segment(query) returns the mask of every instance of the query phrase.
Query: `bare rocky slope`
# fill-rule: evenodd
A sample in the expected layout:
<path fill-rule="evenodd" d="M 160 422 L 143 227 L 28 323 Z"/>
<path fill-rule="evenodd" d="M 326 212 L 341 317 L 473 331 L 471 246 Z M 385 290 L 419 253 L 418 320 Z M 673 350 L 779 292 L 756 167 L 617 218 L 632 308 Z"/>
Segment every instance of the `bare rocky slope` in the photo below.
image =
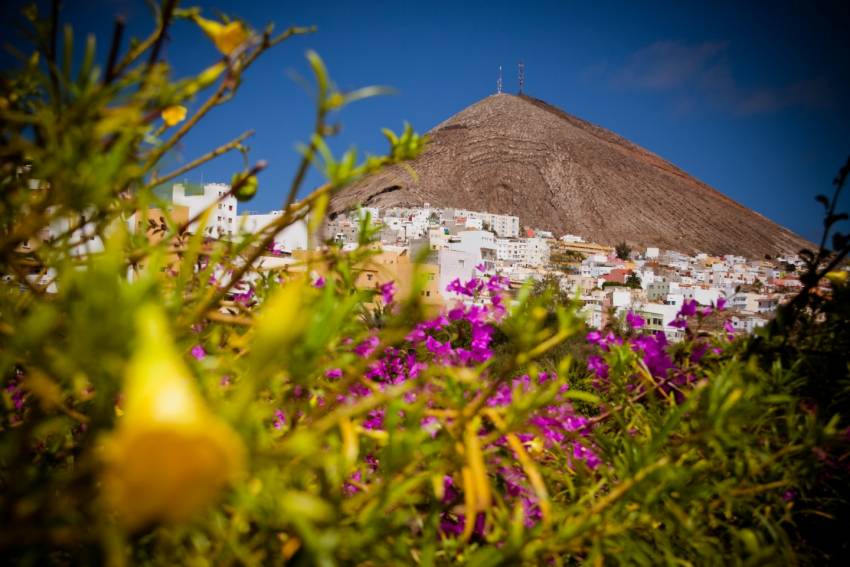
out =
<path fill-rule="evenodd" d="M 591 241 L 612 245 L 624 240 L 634 246 L 656 246 L 688 253 L 737 254 L 755 258 L 785 252 L 795 252 L 810 244 L 797 235 L 727 197 L 658 156 L 605 129 L 575 117 L 535 98 L 498 93 L 479 101 L 430 130 L 430 142 L 423 154 L 409 164 L 419 176 L 415 179 L 403 168 L 395 166 L 361 180 L 336 195 L 330 211 L 340 211 L 359 205 L 377 207 L 431 205 L 518 215 L 521 225 L 582 236 Z"/>

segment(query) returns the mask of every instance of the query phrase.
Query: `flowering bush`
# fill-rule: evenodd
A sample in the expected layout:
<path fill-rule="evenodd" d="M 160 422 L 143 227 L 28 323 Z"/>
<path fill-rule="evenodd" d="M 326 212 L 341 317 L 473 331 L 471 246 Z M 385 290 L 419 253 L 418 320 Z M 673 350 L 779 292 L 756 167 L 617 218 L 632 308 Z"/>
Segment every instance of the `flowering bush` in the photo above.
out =
<path fill-rule="evenodd" d="M 734 340 L 727 331 L 707 332 L 702 322 L 725 305 L 685 304 L 673 324 L 685 337 L 677 343 L 644 331 L 644 320 L 629 312 L 625 332 L 589 331 L 573 302 L 552 288 L 515 290 L 499 275 L 450 282 L 451 302 L 437 314 L 420 302 L 426 274 L 418 274 L 407 294 L 390 281 L 367 291 L 355 286 L 373 231 L 363 225 L 361 247 L 345 255 L 332 243 L 284 272 L 257 273 L 256 260 L 273 249 L 274 234 L 303 217 L 313 233 L 322 221 L 329 197 L 358 176 L 416 155 L 424 141 L 408 128 L 382 157 L 334 159 L 324 142 L 327 114 L 373 91 L 340 92 L 332 85 L 318 55 L 309 55 L 317 84 L 317 126 L 279 221 L 259 234 L 234 242 L 203 239 L 165 212 L 160 240 L 129 229 L 125 219 L 158 203 L 152 188 L 185 172 L 159 173 L 160 160 L 208 110 L 233 96 L 244 70 L 260 55 L 295 32 L 253 31 L 237 20 L 214 22 L 165 2 L 152 35 L 113 57 L 100 75 L 86 56 L 75 80 L 47 46 L 2 81 L 3 151 L 0 209 L 0 346 L 4 411 L 0 425 L 0 547 L 6 559 L 28 563 L 273 564 L 433 564 L 712 563 L 814 562 L 841 557 L 844 538 L 825 536 L 848 517 L 848 285 L 839 276 L 824 295 L 811 293 L 837 256 L 811 258 L 812 284 L 757 338 Z M 173 18 L 194 20 L 222 53 L 222 59 L 195 77 L 170 81 L 157 53 Z M 313 162 L 330 180 L 299 203 L 293 201 L 305 168 Z M 237 174 L 230 192 L 246 198 L 256 190 L 262 162 Z M 50 46 L 56 26 L 45 25 L 30 11 L 41 45 Z M 105 243 L 102 249 L 79 252 L 82 230 Z M 241 145 L 239 139 L 189 164 L 193 167 Z M 193 114 L 184 107 L 203 92 L 210 95 Z M 66 227 L 48 241 L 40 237 L 63 219 Z"/>

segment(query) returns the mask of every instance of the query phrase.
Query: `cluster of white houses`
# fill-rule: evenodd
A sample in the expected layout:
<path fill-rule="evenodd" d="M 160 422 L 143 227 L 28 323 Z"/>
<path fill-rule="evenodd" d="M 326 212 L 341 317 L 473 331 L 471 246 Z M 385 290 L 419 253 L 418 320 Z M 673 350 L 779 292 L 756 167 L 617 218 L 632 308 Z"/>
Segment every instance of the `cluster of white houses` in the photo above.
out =
<path fill-rule="evenodd" d="M 705 307 L 725 297 L 733 326 L 741 332 L 750 332 L 766 323 L 777 306 L 798 291 L 801 285 L 797 274 L 803 263 L 795 256 L 766 260 L 753 260 L 737 256 L 688 255 L 651 247 L 631 254 L 628 259 L 618 258 L 613 247 L 587 242 L 580 236 L 567 234 L 556 239 L 549 231 L 521 228 L 518 217 L 450 208 L 433 208 L 427 205 L 420 207 L 379 209 L 371 208 L 336 217 L 327 224 L 324 236 L 353 247 L 360 222 L 366 213 L 379 232 L 384 248 L 409 249 L 414 255 L 425 247 L 430 252 L 424 261 L 436 267 L 439 283 L 437 291 L 445 301 L 455 300 L 444 288 L 454 278 L 467 279 L 479 274 L 477 267 L 483 267 L 487 273 L 500 273 L 518 284 L 531 279 L 556 278 L 564 291 L 577 295 L 583 303 L 588 325 L 601 327 L 630 310 L 643 314 L 650 330 L 663 331 L 672 339 L 678 338 L 680 331 L 670 325 L 685 301 L 692 300 Z"/>
<path fill-rule="evenodd" d="M 578 235 L 564 235 L 556 239 L 550 232 L 522 227 L 518 216 L 440 207 L 423 207 L 365 208 L 330 218 L 315 242 L 321 244 L 333 239 L 348 250 L 357 246 L 359 228 L 366 214 L 378 232 L 381 250 L 375 261 L 378 267 L 363 270 L 362 285 L 375 286 L 389 279 L 409 283 L 414 263 L 427 272 L 428 284 L 420 292 L 428 302 L 441 305 L 457 300 L 445 290 L 453 279 L 467 280 L 483 273 L 504 275 L 518 286 L 530 279 L 556 278 L 563 290 L 581 299 L 588 324 L 600 328 L 629 309 L 643 314 L 651 330 L 663 331 L 675 339 L 678 331 L 670 325 L 684 302 L 691 299 L 706 307 L 725 297 L 734 328 L 747 333 L 766 323 L 776 308 L 801 287 L 797 274 L 803 263 L 796 256 L 757 261 L 737 256 L 690 255 L 652 248 L 634 252 L 627 258 L 618 258 L 612 247 L 585 241 Z M 238 214 L 237 202 L 227 185 L 212 183 L 201 186 L 174 185 L 168 195 L 170 216 L 176 221 L 187 224 L 189 232 L 201 230 L 212 239 L 235 239 L 241 234 L 260 232 L 281 217 L 282 211 Z M 263 266 L 281 266 L 291 258 L 308 255 L 311 242 L 305 221 L 298 221 L 277 234 Z M 80 254 L 103 249 L 98 236 L 86 234 L 83 226 Z M 131 230 L 139 230 L 139 219 L 130 219 Z M 66 226 L 56 226 L 57 235 L 69 230 Z M 151 209 L 149 217 L 159 214 Z"/>

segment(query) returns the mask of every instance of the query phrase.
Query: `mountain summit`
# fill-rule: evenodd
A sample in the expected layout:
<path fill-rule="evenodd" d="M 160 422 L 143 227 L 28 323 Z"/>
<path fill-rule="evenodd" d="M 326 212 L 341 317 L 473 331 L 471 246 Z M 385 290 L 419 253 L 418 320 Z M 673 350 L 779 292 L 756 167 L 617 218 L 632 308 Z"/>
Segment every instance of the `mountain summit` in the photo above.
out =
<path fill-rule="evenodd" d="M 656 246 L 688 253 L 735 254 L 758 258 L 765 254 L 794 253 L 808 244 L 804 239 L 727 197 L 658 156 L 605 129 L 568 114 L 540 100 L 523 95 L 495 94 L 475 103 L 432 129 L 426 151 L 410 163 L 418 178 L 397 165 L 358 181 L 335 197 L 330 210 L 337 211 L 360 205 L 380 207 L 430 205 L 517 215 L 524 226 L 580 235 L 591 241 L 609 244 L 625 241 L 636 246 Z"/>

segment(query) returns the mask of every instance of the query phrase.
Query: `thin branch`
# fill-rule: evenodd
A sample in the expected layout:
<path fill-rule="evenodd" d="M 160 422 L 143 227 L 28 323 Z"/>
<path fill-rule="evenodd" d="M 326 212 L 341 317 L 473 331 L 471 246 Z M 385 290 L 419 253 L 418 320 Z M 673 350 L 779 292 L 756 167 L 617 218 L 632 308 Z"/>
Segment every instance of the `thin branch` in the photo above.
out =
<path fill-rule="evenodd" d="M 112 40 L 104 80 L 104 85 L 109 85 L 116 76 L 116 65 L 124 30 L 126 26 L 126 19 L 122 16 L 118 16 L 115 21 Z"/>
<path fill-rule="evenodd" d="M 166 34 L 168 28 L 171 22 L 172 17 L 177 4 L 177 0 L 166 0 L 161 18 L 161 22 L 158 28 L 158 32 L 148 59 L 147 67 L 148 71 L 156 62 L 159 56 Z"/>
<path fill-rule="evenodd" d="M 246 139 L 254 135 L 255 130 L 249 130 L 244 133 L 230 142 L 206 154 L 168 174 L 160 178 L 153 179 L 143 190 L 149 190 L 155 186 L 172 180 L 229 151 L 236 148 Z"/>

